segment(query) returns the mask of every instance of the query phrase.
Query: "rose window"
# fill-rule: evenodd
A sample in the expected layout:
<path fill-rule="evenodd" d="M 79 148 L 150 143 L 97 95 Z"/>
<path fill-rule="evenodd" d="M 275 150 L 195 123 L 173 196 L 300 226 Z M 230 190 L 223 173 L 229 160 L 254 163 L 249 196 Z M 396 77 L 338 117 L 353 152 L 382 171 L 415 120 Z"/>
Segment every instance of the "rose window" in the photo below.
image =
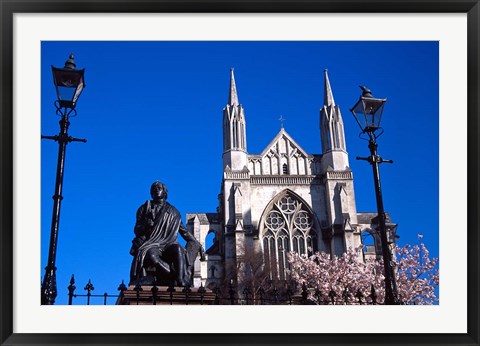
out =
<path fill-rule="evenodd" d="M 274 231 L 276 231 L 283 227 L 285 223 L 280 213 L 273 211 L 267 216 L 266 223 L 268 229 L 270 229 Z"/>

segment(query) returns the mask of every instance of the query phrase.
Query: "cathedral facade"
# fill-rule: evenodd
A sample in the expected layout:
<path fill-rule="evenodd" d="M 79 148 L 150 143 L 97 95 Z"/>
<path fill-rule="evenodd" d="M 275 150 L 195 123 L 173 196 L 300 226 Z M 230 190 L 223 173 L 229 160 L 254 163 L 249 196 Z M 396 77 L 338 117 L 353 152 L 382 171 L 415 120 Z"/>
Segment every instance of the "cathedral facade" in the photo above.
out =
<path fill-rule="evenodd" d="M 245 111 L 238 97 L 233 68 L 230 72 L 230 88 L 228 101 L 223 111 L 223 177 L 218 197 L 219 205 L 215 213 L 187 213 L 187 227 L 205 248 L 206 237 L 213 233 L 213 245 L 206 249 L 207 261 L 201 262 L 197 259 L 194 270 L 194 286 L 212 287 L 227 282 L 240 280 L 238 276 L 243 264 L 260 257 L 271 279 L 285 280 L 288 272 L 287 254 L 291 251 L 307 255 L 319 251 L 338 256 L 350 249 L 360 246 L 363 242 L 363 236 L 369 234 L 373 239 L 370 245 L 364 247 L 363 254 L 359 255 L 359 260 L 364 256 L 379 256 L 381 252 L 380 241 L 372 222 L 377 213 L 358 213 L 356 207 L 353 176 L 349 163 L 342 117 L 339 106 L 335 102 L 327 71 L 324 71 L 324 98 L 320 113 L 320 132 L 322 153 L 317 154 L 307 153 L 296 140 L 289 135 L 283 127 L 261 153 L 252 154 L 247 151 L 246 122 Z"/>

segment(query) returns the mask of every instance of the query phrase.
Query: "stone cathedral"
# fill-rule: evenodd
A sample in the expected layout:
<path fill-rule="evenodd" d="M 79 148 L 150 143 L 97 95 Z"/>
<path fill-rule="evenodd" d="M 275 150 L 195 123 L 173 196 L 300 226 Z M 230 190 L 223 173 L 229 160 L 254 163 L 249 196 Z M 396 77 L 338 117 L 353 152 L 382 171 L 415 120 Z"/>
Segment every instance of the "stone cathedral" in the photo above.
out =
<path fill-rule="evenodd" d="M 336 255 L 340 255 L 350 248 L 357 247 L 362 244 L 362 234 L 375 235 L 372 219 L 377 213 L 358 213 L 356 207 L 353 176 L 348 157 L 342 117 L 339 106 L 335 102 L 327 71 L 324 72 L 324 97 L 319 116 L 320 121 L 321 154 L 308 153 L 282 128 L 262 152 L 253 154 L 248 152 L 246 133 L 246 114 L 243 106 L 239 101 L 233 68 L 230 72 L 230 87 L 228 101 L 223 111 L 223 177 L 218 197 L 219 205 L 216 212 L 187 214 L 187 227 L 205 248 L 205 240 L 210 233 L 214 234 L 213 245 L 206 249 L 207 261 L 201 262 L 197 259 L 194 268 L 194 286 L 212 287 L 228 280 L 236 280 L 235 270 L 253 253 L 261 255 L 272 279 L 286 279 L 287 253 L 293 251 L 304 254 L 321 251 Z M 375 256 L 381 252 L 379 239 L 374 239 L 373 245 L 364 247 L 364 256 Z"/>

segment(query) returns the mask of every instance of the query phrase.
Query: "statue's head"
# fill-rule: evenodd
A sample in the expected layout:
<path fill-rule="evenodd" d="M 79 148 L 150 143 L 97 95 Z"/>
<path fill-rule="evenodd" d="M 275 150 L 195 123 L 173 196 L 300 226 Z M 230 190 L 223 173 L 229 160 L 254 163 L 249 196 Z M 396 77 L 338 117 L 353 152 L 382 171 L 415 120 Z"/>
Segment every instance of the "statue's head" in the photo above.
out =
<path fill-rule="evenodd" d="M 159 181 L 155 181 L 151 186 L 150 191 L 151 196 L 153 200 L 166 200 L 168 196 L 168 192 L 167 188 L 164 184 Z"/>

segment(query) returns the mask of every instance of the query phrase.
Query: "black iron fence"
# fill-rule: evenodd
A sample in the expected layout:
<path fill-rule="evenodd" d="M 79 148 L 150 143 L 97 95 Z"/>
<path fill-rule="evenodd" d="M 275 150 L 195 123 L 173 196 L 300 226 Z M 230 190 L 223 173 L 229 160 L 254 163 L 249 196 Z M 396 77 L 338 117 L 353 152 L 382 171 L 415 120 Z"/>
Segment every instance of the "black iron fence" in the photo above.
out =
<path fill-rule="evenodd" d="M 261 287 L 253 288 L 248 286 L 238 287 L 231 283 L 223 287 L 216 287 L 210 290 L 202 286 L 198 288 L 186 287 L 170 287 L 146 286 L 137 285 L 129 289 L 123 282 L 117 288 L 118 294 L 93 294 L 94 287 L 90 279 L 84 288 L 85 293 L 76 293 L 76 289 L 74 275 L 72 275 L 68 289 L 68 305 L 73 305 L 74 299 L 83 298 L 77 305 L 91 305 L 93 300 L 97 305 L 101 302 L 104 306 L 109 303 L 120 304 L 140 305 L 175 304 L 226 305 L 373 305 L 380 304 L 377 299 L 377 293 L 372 284 L 371 291 L 366 294 L 360 291 L 352 292 L 345 290 L 340 296 L 332 290 L 328 292 L 317 289 L 312 290 L 304 284 L 299 287 L 294 283 L 282 285 L 278 287 L 273 283 Z"/>
<path fill-rule="evenodd" d="M 121 292 L 125 291 L 127 288 L 123 281 L 118 288 L 119 294 L 114 294 L 114 295 L 106 293 L 102 294 L 91 294 L 95 289 L 90 279 L 84 288 L 85 294 L 81 294 L 75 293 L 76 288 L 74 275 L 71 276 L 70 284 L 67 288 L 69 293 L 68 294 L 68 305 L 73 305 L 73 298 L 86 298 L 79 304 L 84 305 L 91 305 L 92 299 L 96 300 L 100 298 L 103 300 L 103 305 L 107 305 L 107 301 L 111 301 L 111 299 L 115 299 L 115 303 L 121 295 Z"/>

